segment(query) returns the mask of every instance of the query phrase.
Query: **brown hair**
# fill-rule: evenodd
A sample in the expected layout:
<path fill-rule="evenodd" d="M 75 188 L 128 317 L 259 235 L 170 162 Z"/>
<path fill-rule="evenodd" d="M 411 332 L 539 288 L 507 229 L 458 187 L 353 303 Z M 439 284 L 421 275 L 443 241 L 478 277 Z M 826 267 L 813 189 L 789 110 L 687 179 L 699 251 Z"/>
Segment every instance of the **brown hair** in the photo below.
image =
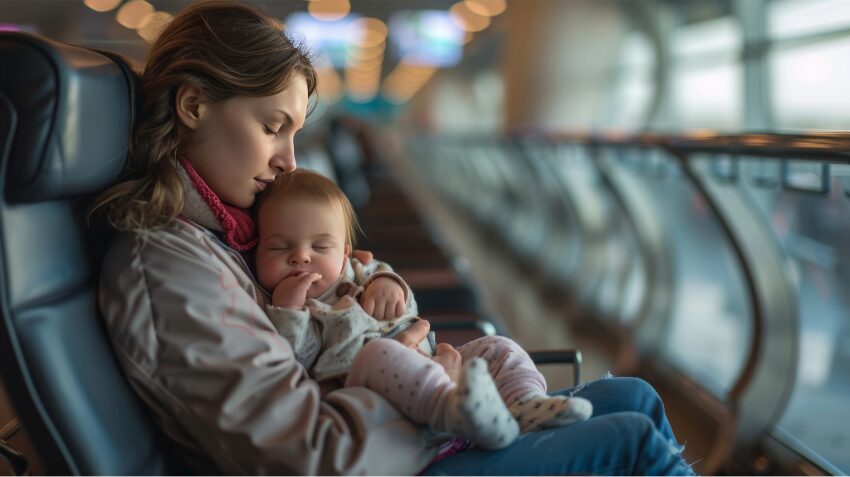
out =
<path fill-rule="evenodd" d="M 305 169 L 297 169 L 293 171 L 279 174 L 272 185 L 259 196 L 257 212 L 270 200 L 304 200 L 321 205 L 334 206 L 339 206 L 343 214 L 346 225 L 346 243 L 353 251 L 356 241 L 357 234 L 362 232 L 354 208 L 342 190 L 331 180 L 316 172 Z"/>
<path fill-rule="evenodd" d="M 178 172 L 177 154 L 180 146 L 190 139 L 175 112 L 175 97 L 179 86 L 187 82 L 198 87 L 211 102 L 221 102 L 238 95 L 260 97 L 277 94 L 287 88 L 296 74 L 306 78 L 309 96 L 316 91 L 316 74 L 308 55 L 284 35 L 280 22 L 251 6 L 227 1 L 209 1 L 193 5 L 180 12 L 163 30 L 152 46 L 141 77 L 143 96 L 140 119 L 133 132 L 125 181 L 111 187 L 95 200 L 90 212 L 104 209 L 109 224 L 122 231 L 150 228 L 168 224 L 181 211 L 184 201 L 184 188 Z"/>

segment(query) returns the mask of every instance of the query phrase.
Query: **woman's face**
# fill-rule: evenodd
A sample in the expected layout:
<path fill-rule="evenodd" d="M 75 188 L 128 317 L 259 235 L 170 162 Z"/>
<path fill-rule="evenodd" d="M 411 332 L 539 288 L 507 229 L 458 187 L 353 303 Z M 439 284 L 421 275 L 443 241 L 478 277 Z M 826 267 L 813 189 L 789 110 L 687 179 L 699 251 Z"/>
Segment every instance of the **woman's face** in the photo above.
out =
<path fill-rule="evenodd" d="M 296 75 L 290 85 L 278 94 L 265 97 L 237 96 L 222 102 L 213 104 L 202 104 L 197 111 L 197 119 L 187 146 L 183 152 L 198 173 L 223 202 L 241 208 L 248 208 L 253 204 L 256 195 L 270 185 L 276 174 L 292 170 L 296 167 L 293 142 L 295 133 L 302 128 L 305 121 L 308 101 L 307 84 L 302 76 Z"/>

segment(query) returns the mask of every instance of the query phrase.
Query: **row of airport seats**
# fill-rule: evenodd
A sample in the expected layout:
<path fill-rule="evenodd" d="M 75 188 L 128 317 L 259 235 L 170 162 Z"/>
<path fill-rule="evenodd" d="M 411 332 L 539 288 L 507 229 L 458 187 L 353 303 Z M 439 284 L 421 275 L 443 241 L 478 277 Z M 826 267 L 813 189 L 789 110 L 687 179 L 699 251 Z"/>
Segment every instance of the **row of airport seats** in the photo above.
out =
<path fill-rule="evenodd" d="M 767 451 L 783 456 L 791 441 L 799 452 L 827 472 L 850 468 L 845 442 L 849 432 L 835 425 L 830 415 L 850 403 L 839 390 L 842 376 L 823 369 L 823 360 L 839 365 L 850 361 L 841 351 L 850 337 L 847 320 L 849 304 L 842 298 L 850 287 L 850 251 L 843 238 L 850 229 L 850 160 L 846 156 L 847 135 L 800 135 L 760 134 L 736 136 L 545 134 L 525 132 L 505 137 L 409 137 L 409 155 L 432 192 L 461 212 L 490 241 L 499 241 L 546 297 L 562 303 L 563 317 L 577 334 L 610 340 L 611 358 L 621 374 L 642 374 L 687 405 L 686 454 L 698 460 L 698 472 L 765 472 L 765 461 L 749 458 Z M 809 344 L 826 329 L 830 329 L 829 354 Z M 826 404 L 816 411 L 805 404 L 809 398 Z M 823 438 L 822 429 L 831 429 L 832 439 Z"/>

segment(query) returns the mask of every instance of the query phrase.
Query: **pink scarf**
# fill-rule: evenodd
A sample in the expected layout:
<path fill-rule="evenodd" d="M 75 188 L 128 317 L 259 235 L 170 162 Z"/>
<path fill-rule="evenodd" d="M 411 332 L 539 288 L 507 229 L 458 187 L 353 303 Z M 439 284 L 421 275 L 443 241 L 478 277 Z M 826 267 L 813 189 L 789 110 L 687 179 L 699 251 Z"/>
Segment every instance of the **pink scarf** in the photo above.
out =
<path fill-rule="evenodd" d="M 224 204 L 200 176 L 185 157 L 181 157 L 180 162 L 186 171 L 194 187 L 210 208 L 224 230 L 224 238 L 226 243 L 236 251 L 243 252 L 251 249 L 258 244 L 254 220 L 247 210 Z"/>

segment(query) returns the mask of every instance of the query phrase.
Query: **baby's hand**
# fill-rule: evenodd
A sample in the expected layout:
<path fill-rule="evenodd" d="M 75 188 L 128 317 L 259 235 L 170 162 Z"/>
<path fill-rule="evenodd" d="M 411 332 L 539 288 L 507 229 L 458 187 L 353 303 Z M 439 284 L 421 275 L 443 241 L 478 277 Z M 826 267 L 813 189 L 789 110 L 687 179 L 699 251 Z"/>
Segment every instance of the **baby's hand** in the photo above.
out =
<path fill-rule="evenodd" d="M 399 317 L 404 313 L 405 305 L 404 291 L 400 284 L 394 279 L 386 277 L 378 277 L 367 286 L 360 299 L 360 303 L 366 313 L 378 320 L 387 320 Z"/>
<path fill-rule="evenodd" d="M 443 366 L 452 381 L 456 383 L 459 378 L 462 366 L 462 359 L 460 353 L 452 346 L 446 343 L 437 344 L 435 356 L 431 359 Z"/>
<path fill-rule="evenodd" d="M 297 275 L 288 277 L 282 280 L 275 288 L 273 293 L 272 302 L 274 306 L 295 309 L 302 309 L 305 305 L 308 290 L 311 285 L 323 277 L 317 273 L 312 273 L 304 271 Z"/>

